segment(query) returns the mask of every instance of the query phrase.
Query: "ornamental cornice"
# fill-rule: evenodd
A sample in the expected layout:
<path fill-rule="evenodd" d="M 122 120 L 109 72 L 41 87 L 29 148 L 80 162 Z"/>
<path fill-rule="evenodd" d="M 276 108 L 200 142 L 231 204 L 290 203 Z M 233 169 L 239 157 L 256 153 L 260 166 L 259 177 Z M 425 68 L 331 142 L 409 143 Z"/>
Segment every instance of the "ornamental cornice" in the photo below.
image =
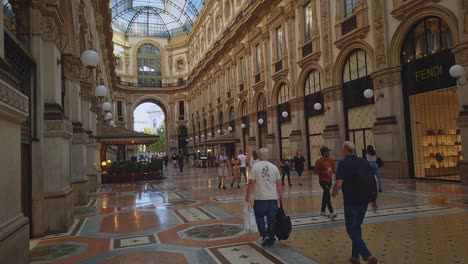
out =
<path fill-rule="evenodd" d="M 415 0 L 409 1 L 397 0 L 393 0 L 393 6 L 397 7 L 395 8 L 390 12 L 393 16 L 394 17 L 401 21 L 402 20 L 410 13 L 416 9 L 431 2 L 436 3 L 440 2 L 442 0 Z"/>
<path fill-rule="evenodd" d="M 402 67 L 398 66 L 397 67 L 387 68 L 374 72 L 371 76 L 373 81 L 373 85 L 374 89 L 380 89 L 382 88 L 395 86 L 400 84 L 401 82 L 401 68 Z"/>
<path fill-rule="evenodd" d="M 342 99 L 342 89 L 341 85 L 335 85 L 337 86 L 333 86 L 323 89 L 322 91 L 324 96 L 325 102 L 332 102 L 337 101 Z"/>
<path fill-rule="evenodd" d="M 65 120 L 44 120 L 45 127 L 44 128 L 44 137 L 63 137 L 67 139 L 71 139 L 73 135 L 73 127 L 71 123 L 69 121 Z"/>

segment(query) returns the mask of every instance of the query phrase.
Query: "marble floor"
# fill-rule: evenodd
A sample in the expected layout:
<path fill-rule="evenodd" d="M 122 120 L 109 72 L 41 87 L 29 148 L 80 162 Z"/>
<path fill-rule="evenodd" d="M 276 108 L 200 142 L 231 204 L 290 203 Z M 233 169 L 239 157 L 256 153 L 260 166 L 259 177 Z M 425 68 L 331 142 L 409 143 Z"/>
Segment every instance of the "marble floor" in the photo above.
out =
<path fill-rule="evenodd" d="M 334 222 L 320 215 L 321 189 L 316 176 L 308 174 L 304 176 L 305 184 L 299 186 L 293 173 L 293 185 L 284 189 L 284 206 L 293 223 L 293 232 L 288 240 L 277 243 L 274 248 L 262 248 L 258 234 L 243 232 L 241 218 L 243 213 L 246 187 L 244 181 L 239 188 L 217 189 L 216 169 L 207 168 L 189 168 L 182 174 L 170 167 L 165 172 L 168 179 L 164 182 L 144 182 L 133 184 L 103 185 L 86 206 L 75 208 L 75 221 L 67 233 L 53 235 L 31 241 L 30 263 L 110 263 L 114 264 L 135 263 L 154 263 L 165 264 L 192 263 L 199 264 L 222 263 L 246 264 L 257 263 L 348 263 L 351 251 L 351 244 L 344 227 L 342 197 L 331 200 L 338 215 Z M 380 210 L 376 213 L 368 212 L 363 229 L 363 236 L 373 254 L 379 258 L 379 263 L 468 263 L 468 188 L 458 184 L 402 180 L 398 181 L 384 180 L 384 191 L 379 198 Z"/>

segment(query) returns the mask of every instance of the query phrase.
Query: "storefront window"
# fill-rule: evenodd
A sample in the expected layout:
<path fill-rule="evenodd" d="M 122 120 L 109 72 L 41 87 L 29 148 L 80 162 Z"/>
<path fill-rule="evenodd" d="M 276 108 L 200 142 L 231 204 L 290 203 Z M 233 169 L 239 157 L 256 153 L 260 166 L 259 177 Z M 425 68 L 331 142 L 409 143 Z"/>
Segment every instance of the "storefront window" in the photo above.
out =
<path fill-rule="evenodd" d="M 402 63 L 407 63 L 427 56 L 450 48 L 453 46 L 453 38 L 452 33 L 446 22 L 439 18 L 435 17 L 430 17 L 424 19 L 415 25 L 407 34 L 401 52 L 401 59 Z"/>

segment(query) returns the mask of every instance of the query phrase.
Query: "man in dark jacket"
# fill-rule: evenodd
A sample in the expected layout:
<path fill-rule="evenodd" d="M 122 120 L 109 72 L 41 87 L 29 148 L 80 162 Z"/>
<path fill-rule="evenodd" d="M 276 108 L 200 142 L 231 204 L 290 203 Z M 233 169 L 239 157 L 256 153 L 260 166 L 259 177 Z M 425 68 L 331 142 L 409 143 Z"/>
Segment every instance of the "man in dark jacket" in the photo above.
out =
<path fill-rule="evenodd" d="M 338 164 L 336 179 L 336 182 L 333 188 L 332 195 L 334 198 L 342 187 L 343 193 L 344 207 L 345 223 L 347 232 L 352 241 L 352 255 L 349 261 L 354 264 L 360 263 L 359 256 L 361 256 L 369 264 L 374 264 L 378 263 L 378 259 L 371 254 L 362 238 L 361 228 L 368 206 L 368 201 L 361 201 L 359 190 L 355 188 L 356 184 L 355 173 L 357 171 L 367 171 L 372 172 L 372 168 L 367 160 L 360 158 L 356 156 L 356 148 L 353 142 L 347 141 L 343 143 L 342 151 L 344 159 Z M 371 204 L 375 212 L 378 208 L 375 199 Z"/>

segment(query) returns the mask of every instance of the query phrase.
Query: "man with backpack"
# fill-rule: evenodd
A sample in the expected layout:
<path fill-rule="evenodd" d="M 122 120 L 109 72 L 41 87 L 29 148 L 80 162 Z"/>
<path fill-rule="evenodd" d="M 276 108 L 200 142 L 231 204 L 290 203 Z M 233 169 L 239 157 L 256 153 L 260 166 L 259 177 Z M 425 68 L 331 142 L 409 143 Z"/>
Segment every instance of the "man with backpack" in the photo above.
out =
<path fill-rule="evenodd" d="M 268 149 L 263 148 L 259 150 L 259 160 L 252 168 L 250 173 L 246 196 L 246 202 L 249 203 L 252 190 L 255 194 L 255 199 L 253 207 L 258 229 L 262 238 L 262 246 L 274 247 L 276 228 L 276 220 L 278 209 L 278 199 L 281 205 L 282 203 L 282 194 L 281 179 L 278 168 L 272 163 L 268 161 Z M 266 228 L 264 219 L 267 216 L 268 227 Z"/>
<path fill-rule="evenodd" d="M 347 141 L 343 143 L 342 149 L 343 159 L 338 165 L 336 177 L 336 182 L 333 188 L 332 196 L 336 197 L 340 189 L 343 189 L 344 211 L 346 230 L 352 241 L 352 255 L 349 261 L 354 264 L 360 263 L 359 255 L 370 264 L 374 264 L 378 263 L 378 259 L 371 254 L 362 238 L 361 228 L 369 203 L 372 202 L 372 207 L 375 213 L 378 208 L 376 201 L 378 192 L 377 181 L 372 168 L 367 160 L 360 158 L 356 156 L 356 148 L 353 142 Z"/>

